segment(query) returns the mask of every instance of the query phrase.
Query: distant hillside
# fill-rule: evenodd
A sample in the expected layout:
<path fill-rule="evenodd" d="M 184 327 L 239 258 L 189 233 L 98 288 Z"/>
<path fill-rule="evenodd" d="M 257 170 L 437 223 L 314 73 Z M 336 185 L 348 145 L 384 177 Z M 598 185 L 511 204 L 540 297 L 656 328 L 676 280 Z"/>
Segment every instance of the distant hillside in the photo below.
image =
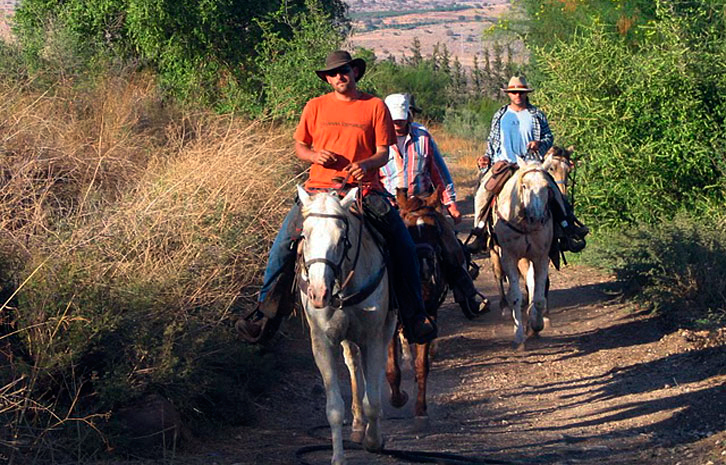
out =
<path fill-rule="evenodd" d="M 349 40 L 349 47 L 364 47 L 373 50 L 378 58 L 382 59 L 391 56 L 399 60 L 411 55 L 410 50 L 414 37 L 419 38 L 423 55 L 430 55 L 436 43 L 445 44 L 452 57 L 457 57 L 464 67 L 472 67 L 474 55 L 481 55 L 485 48 L 491 48 L 491 44 L 482 41 L 483 31 L 497 21 L 498 17 L 511 8 L 510 0 L 472 1 L 468 0 L 457 2 L 438 0 L 349 0 L 350 14 L 353 24 L 353 32 Z M 514 47 L 515 55 L 521 55 L 521 47 Z M 514 56 L 517 62 L 521 57 Z"/>

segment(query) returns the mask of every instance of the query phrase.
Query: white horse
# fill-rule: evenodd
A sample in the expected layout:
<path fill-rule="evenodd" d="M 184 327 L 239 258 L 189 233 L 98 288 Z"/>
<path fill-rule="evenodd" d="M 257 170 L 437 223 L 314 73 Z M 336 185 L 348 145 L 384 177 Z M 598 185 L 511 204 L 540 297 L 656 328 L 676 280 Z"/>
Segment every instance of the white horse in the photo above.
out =
<path fill-rule="evenodd" d="M 553 237 L 553 222 L 549 204 L 552 194 L 552 184 L 546 175 L 541 163 L 537 162 L 528 162 L 518 159 L 519 169 L 505 184 L 497 197 L 493 215 L 494 219 L 493 229 L 496 240 L 493 252 L 490 256 L 495 276 L 499 282 L 503 308 L 510 307 L 514 323 L 514 347 L 520 350 L 524 350 L 525 331 L 537 333 L 544 328 L 544 317 L 547 307 L 545 294 L 549 263 L 549 252 Z M 523 296 L 520 286 L 520 270 L 526 270 L 530 269 L 527 281 L 527 292 L 529 299 L 527 310 L 527 320 L 524 324 L 521 311 Z M 509 285 L 505 300 L 503 285 L 504 276 Z"/>
<path fill-rule="evenodd" d="M 350 207 L 355 203 L 358 189 L 354 188 L 341 200 L 336 196 L 326 193 L 310 195 L 298 185 L 298 194 L 302 203 L 303 225 L 302 257 L 303 263 L 299 279 L 301 299 L 310 328 L 313 354 L 324 382 L 327 400 L 326 411 L 331 430 L 333 450 L 332 465 L 345 464 L 342 431 L 345 410 L 336 370 L 336 352 L 342 345 L 345 362 L 350 372 L 353 399 L 352 404 L 353 422 L 351 440 L 362 443 L 368 451 L 382 450 L 384 443 L 380 428 L 380 421 L 382 413 L 381 392 L 385 370 L 388 344 L 391 340 L 396 326 L 397 316 L 389 304 L 389 283 L 383 256 L 359 217 L 351 213 Z"/>

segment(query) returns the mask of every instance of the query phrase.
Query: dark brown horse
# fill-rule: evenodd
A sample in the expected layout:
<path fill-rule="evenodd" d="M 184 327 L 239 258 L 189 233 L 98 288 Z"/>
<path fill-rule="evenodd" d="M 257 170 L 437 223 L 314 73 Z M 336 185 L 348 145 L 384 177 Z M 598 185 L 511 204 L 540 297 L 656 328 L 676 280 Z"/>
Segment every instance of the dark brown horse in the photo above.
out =
<path fill-rule="evenodd" d="M 426 198 L 408 197 L 405 189 L 397 189 L 396 198 L 401 216 L 416 244 L 420 267 L 420 275 L 423 297 L 427 313 L 433 319 L 437 319 L 437 311 L 448 291 L 442 267 L 442 256 L 439 244 L 440 222 L 446 221 L 441 212 L 440 191 L 438 190 Z M 431 343 L 425 344 L 416 344 L 416 352 L 414 364 L 418 390 L 415 408 L 415 422 L 420 428 L 428 423 L 426 399 L 426 391 Z M 400 363 L 402 344 L 397 332 L 389 346 L 386 376 L 391 389 L 390 403 L 397 408 L 404 406 L 408 400 L 408 394 L 400 388 L 401 376 Z"/>

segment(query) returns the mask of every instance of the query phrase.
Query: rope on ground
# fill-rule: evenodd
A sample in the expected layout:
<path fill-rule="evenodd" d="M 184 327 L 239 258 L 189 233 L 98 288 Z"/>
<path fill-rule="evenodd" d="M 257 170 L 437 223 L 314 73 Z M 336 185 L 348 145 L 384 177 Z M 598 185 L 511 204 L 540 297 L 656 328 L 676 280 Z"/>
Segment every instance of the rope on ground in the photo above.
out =
<path fill-rule="evenodd" d="M 445 465 L 524 465 L 524 462 L 502 460 L 476 457 L 468 457 L 455 454 L 429 451 L 419 451 L 388 449 L 384 449 L 375 453 L 381 455 L 385 455 L 394 458 L 412 463 L 431 463 Z M 303 456 L 314 452 L 327 451 L 332 451 L 332 444 L 330 444 L 304 446 L 297 449 L 295 455 L 298 461 L 299 465 L 314 465 L 303 460 Z M 319 436 L 316 432 L 329 427 L 326 425 L 319 425 L 308 430 L 308 435 L 316 439 L 323 440 L 327 439 Z M 361 445 L 344 439 L 344 450 L 365 450 Z M 528 460 L 528 464 L 537 463 Z"/>

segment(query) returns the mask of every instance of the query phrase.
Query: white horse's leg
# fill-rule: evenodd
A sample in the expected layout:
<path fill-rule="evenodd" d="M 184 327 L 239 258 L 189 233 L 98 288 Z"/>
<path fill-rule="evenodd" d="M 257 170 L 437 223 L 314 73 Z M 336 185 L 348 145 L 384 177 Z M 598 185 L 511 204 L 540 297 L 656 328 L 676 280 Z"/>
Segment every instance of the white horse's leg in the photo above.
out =
<path fill-rule="evenodd" d="M 501 261 L 502 268 L 507 277 L 509 283 L 509 287 L 507 295 L 508 302 L 511 308 L 514 325 L 514 340 L 513 344 L 516 349 L 523 350 L 525 338 L 524 327 L 521 313 L 522 299 L 522 293 L 520 288 L 519 271 L 517 265 L 517 261 L 504 252 Z"/>
<path fill-rule="evenodd" d="M 345 465 L 345 460 L 343 446 L 342 428 L 345 412 L 345 408 L 335 368 L 335 355 L 331 346 L 328 342 L 327 338 L 322 334 L 318 334 L 320 330 L 311 325 L 311 333 L 312 349 L 316 363 L 323 379 L 326 392 L 326 414 L 330 426 L 331 432 L 333 451 L 331 462 L 332 465 Z"/>
<path fill-rule="evenodd" d="M 535 268 L 533 262 L 527 261 L 528 264 L 526 276 L 526 282 L 528 297 L 528 304 L 531 305 L 535 298 Z"/>
<path fill-rule="evenodd" d="M 384 442 L 380 427 L 380 422 L 382 414 L 381 393 L 386 365 L 388 343 L 393 336 L 396 320 L 394 314 L 389 314 L 381 328 L 383 336 L 379 333 L 372 334 L 368 339 L 368 344 L 361 349 L 364 366 L 364 374 L 366 381 L 365 395 L 363 401 L 363 408 L 367 422 L 366 431 L 363 443 L 364 448 L 369 451 L 378 451 L 383 448 Z"/>
<path fill-rule="evenodd" d="M 353 418 L 351 436 L 351 441 L 358 443 L 362 442 L 365 430 L 365 421 L 363 415 L 362 398 L 363 400 L 363 388 L 365 384 L 362 371 L 360 350 L 358 346 L 344 339 L 341 343 L 343 349 L 344 359 L 350 374 L 352 397 L 352 404 L 351 408 Z"/>
<path fill-rule="evenodd" d="M 534 278 L 534 288 L 532 295 L 534 296 L 530 311 L 530 326 L 535 333 L 540 332 L 544 327 L 544 315 L 546 311 L 547 305 L 545 294 L 549 263 L 549 257 L 545 255 L 539 259 L 532 262 L 531 270 L 533 270 Z"/>

